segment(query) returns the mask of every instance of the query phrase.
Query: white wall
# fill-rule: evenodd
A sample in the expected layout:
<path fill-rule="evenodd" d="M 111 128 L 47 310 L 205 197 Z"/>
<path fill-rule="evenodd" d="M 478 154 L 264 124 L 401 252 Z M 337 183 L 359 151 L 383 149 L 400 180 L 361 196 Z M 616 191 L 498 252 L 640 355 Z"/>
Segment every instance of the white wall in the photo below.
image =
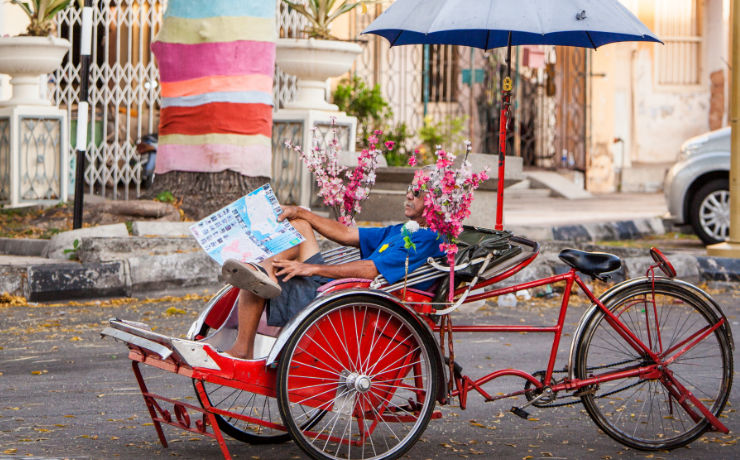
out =
<path fill-rule="evenodd" d="M 661 88 L 655 84 L 653 76 L 654 63 L 650 51 L 645 49 L 639 49 L 634 60 L 635 102 L 635 136 L 631 156 L 633 162 L 658 163 L 675 161 L 681 144 L 688 138 L 706 132 L 709 128 L 708 118 L 709 114 L 709 88 L 706 73 L 702 71 L 702 83 L 696 86 L 677 88 Z"/>

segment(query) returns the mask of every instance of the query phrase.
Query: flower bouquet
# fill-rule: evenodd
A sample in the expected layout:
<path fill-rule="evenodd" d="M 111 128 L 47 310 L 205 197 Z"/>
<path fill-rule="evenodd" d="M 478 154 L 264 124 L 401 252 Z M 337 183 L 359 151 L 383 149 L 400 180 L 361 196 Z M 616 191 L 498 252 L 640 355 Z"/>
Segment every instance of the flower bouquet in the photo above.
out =
<path fill-rule="evenodd" d="M 449 301 L 452 302 L 454 291 L 454 271 L 455 257 L 457 253 L 457 238 L 463 230 L 463 220 L 470 215 L 470 208 L 473 198 L 473 194 L 483 181 L 488 179 L 488 168 L 474 174 L 471 164 L 467 161 L 467 157 L 471 150 L 471 143 L 467 140 L 465 157 L 459 167 L 455 168 L 453 164 L 455 156 L 438 146 L 435 153 L 437 160 L 434 169 L 416 171 L 416 188 L 425 192 L 425 208 L 423 214 L 428 226 L 445 238 L 439 248 L 447 254 L 447 261 L 450 268 L 450 278 Z M 415 165 L 415 157 L 411 156 L 410 165 Z"/>
<path fill-rule="evenodd" d="M 307 168 L 315 176 L 319 189 L 318 196 L 322 197 L 324 204 L 334 209 L 337 220 L 347 226 L 351 226 L 354 221 L 354 217 L 361 209 L 360 202 L 368 197 L 376 179 L 375 171 L 378 163 L 378 157 L 382 152 L 377 148 L 382 131 L 376 131 L 368 139 L 369 147 L 365 149 L 358 155 L 357 166 L 351 170 L 339 164 L 339 153 L 341 148 L 338 139 L 335 123 L 332 118 L 331 137 L 326 146 L 322 145 L 322 140 L 315 127 L 313 128 L 312 145 L 310 152 L 304 152 L 300 147 L 286 141 L 285 145 L 297 152 Z M 386 142 L 385 147 L 389 150 L 393 150 L 394 142 Z"/>

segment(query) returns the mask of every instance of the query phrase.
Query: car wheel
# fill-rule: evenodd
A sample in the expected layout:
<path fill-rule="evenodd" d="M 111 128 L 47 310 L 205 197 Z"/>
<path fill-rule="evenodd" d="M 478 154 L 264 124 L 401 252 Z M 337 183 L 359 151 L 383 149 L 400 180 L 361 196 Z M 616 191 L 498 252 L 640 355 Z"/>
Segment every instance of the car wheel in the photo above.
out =
<path fill-rule="evenodd" d="M 713 244 L 725 241 L 729 237 L 730 214 L 730 204 L 729 181 L 725 179 L 715 179 L 702 186 L 692 198 L 690 205 L 689 221 L 695 232 L 705 244 Z"/>

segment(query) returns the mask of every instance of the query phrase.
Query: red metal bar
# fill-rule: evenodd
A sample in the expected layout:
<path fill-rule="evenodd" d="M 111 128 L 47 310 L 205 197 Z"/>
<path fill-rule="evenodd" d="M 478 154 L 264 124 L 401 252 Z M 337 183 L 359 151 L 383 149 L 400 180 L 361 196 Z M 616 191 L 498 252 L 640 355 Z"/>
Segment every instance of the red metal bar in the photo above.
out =
<path fill-rule="evenodd" d="M 225 460 L 231 460 L 230 454 L 221 433 L 214 415 L 208 409 L 208 400 L 204 392 L 200 392 L 201 399 L 206 407 L 202 408 L 149 392 L 139 368 L 137 361 L 133 360 L 132 367 L 156 431 L 163 447 L 168 447 L 161 425 L 163 423 L 194 433 L 216 439 L 223 455 Z M 190 427 L 190 420 L 187 409 L 202 413 L 207 420 L 213 432 L 209 434 L 205 423 L 199 426 L 196 421 L 196 428 Z M 175 405 L 175 420 L 172 420 L 170 413 L 159 406 L 156 401 L 163 401 Z M 196 382 L 196 389 L 200 382 Z M 156 413 L 160 412 L 161 417 Z"/>
<path fill-rule="evenodd" d="M 692 405 L 698 409 L 703 414 L 716 430 L 725 434 L 729 433 L 729 429 L 719 421 L 717 417 L 708 410 L 705 405 L 698 400 L 693 394 L 693 393 L 686 388 L 674 377 L 672 371 L 665 369 L 664 374 L 676 388 L 679 391 L 683 398 L 688 398 Z M 679 398 L 678 402 L 683 405 L 685 400 Z M 661 381 L 664 385 L 666 383 Z"/>
<path fill-rule="evenodd" d="M 461 325 L 457 326 L 453 326 L 453 332 L 521 332 L 544 333 L 552 333 L 557 332 L 557 326 L 545 326 L 541 327 L 537 326 L 502 325 L 501 325 Z M 435 325 L 434 332 L 439 332 L 440 327 Z"/>
<path fill-rule="evenodd" d="M 704 332 L 707 329 L 705 328 L 697 331 L 690 336 L 675 345 L 667 350 L 664 351 L 660 356 L 663 358 L 669 355 L 680 348 L 685 344 L 688 343 L 696 337 Z M 720 322 L 724 322 L 726 318 L 722 318 Z M 706 326 L 709 327 L 711 326 Z"/>
<path fill-rule="evenodd" d="M 572 286 L 573 280 L 578 277 L 574 269 L 566 273 L 546 278 L 486 292 L 469 297 L 467 301 L 481 300 L 535 287 L 552 284 L 562 281 L 566 281 L 568 286 Z M 557 333 L 562 330 L 562 324 L 553 326 L 501 325 L 461 325 L 453 326 L 453 332 L 522 332 L 545 333 Z M 561 306 L 560 316 L 564 322 L 565 314 L 567 310 L 567 302 L 564 302 Z M 433 329 L 436 333 L 440 331 L 440 326 L 436 325 Z"/>
<path fill-rule="evenodd" d="M 700 342 L 710 334 L 712 333 L 723 324 L 724 324 L 725 318 L 721 318 L 716 324 L 702 333 L 695 339 L 690 343 L 684 347 L 678 352 L 662 363 L 666 366 L 670 364 Z"/>
<path fill-rule="evenodd" d="M 702 415 L 696 412 L 692 406 L 686 403 L 685 399 L 677 389 L 670 384 L 670 382 L 666 376 L 661 376 L 661 382 L 668 392 L 670 396 L 669 400 L 668 398 L 670 409 L 670 414 L 673 415 L 673 402 L 674 400 L 678 402 L 680 406 L 684 408 L 684 409 L 696 424 L 697 423 L 702 420 Z"/>
<path fill-rule="evenodd" d="M 506 144 L 506 132 L 508 105 L 510 101 L 510 97 L 507 91 L 504 91 L 502 96 L 503 102 L 500 114 L 499 139 L 499 154 L 498 173 L 497 196 L 496 222 L 494 228 L 497 230 L 503 230 L 503 198 L 504 182 L 505 166 Z"/>
<path fill-rule="evenodd" d="M 545 381 L 546 386 L 550 384 L 559 345 L 561 337 L 571 291 L 576 275 L 575 269 L 571 269 L 569 273 L 571 276 L 567 279 L 566 286 L 563 296 L 559 315 L 556 327 L 557 329 L 554 336 L 544 382 Z"/>
<path fill-rule="evenodd" d="M 575 278 L 575 270 L 572 270 L 573 273 L 569 272 L 563 274 L 557 275 L 542 279 L 493 290 L 470 296 L 466 299 L 466 303 L 485 299 L 532 288 L 555 283 L 562 281 L 566 281 L 570 278 Z M 495 282 L 505 273 L 480 284 L 476 284 L 475 288 L 485 287 L 490 284 L 489 281 Z M 458 290 L 460 294 L 468 289 L 465 287 Z M 533 258 L 525 262 L 529 263 Z M 458 295 L 457 290 L 455 295 Z"/>
<path fill-rule="evenodd" d="M 617 380 L 640 376 L 653 372 L 657 369 L 657 365 L 651 365 L 610 373 L 599 374 L 585 379 L 576 379 L 551 386 L 554 392 L 566 390 L 574 390 L 586 386 Z"/>
<path fill-rule="evenodd" d="M 132 361 L 132 369 L 138 384 L 153 423 L 161 444 L 166 449 L 168 445 L 154 407 L 151 400 L 145 396 L 149 393 L 138 365 L 138 361 Z"/>

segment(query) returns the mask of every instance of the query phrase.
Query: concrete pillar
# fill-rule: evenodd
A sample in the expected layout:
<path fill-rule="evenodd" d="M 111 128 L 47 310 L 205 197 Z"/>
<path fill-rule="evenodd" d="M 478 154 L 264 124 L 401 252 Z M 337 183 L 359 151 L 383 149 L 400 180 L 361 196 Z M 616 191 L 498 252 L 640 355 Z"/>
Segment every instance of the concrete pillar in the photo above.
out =
<path fill-rule="evenodd" d="M 732 129 L 731 140 L 730 182 L 730 226 L 729 241 L 707 247 L 707 254 L 714 256 L 740 258 L 740 0 L 732 0 L 732 54 L 731 65 L 732 69 L 730 111 L 730 125 Z"/>

